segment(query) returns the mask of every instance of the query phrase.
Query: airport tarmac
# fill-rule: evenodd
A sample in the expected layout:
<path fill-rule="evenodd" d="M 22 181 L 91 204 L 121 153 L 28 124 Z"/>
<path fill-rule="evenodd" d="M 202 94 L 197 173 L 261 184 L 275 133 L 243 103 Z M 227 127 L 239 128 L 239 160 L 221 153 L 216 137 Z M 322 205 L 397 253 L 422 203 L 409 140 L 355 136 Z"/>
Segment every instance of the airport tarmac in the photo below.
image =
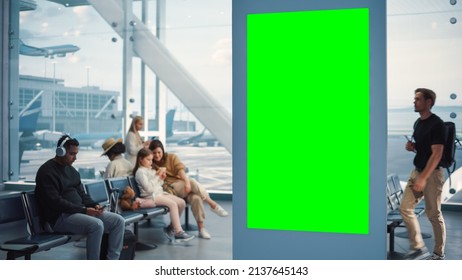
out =
<path fill-rule="evenodd" d="M 232 192 L 232 155 L 223 147 L 200 147 L 178 146 L 167 146 L 165 151 L 177 154 L 189 170 L 189 175 L 197 180 L 206 188 L 210 191 L 225 192 Z M 95 179 L 101 178 L 100 171 L 104 170 L 109 161 L 105 156 L 101 157 L 102 150 L 98 149 L 92 149 L 85 147 L 81 147 L 73 166 L 80 171 L 83 179 L 91 177 Z M 54 156 L 54 149 L 43 149 L 39 150 L 24 151 L 23 160 L 20 167 L 20 179 L 27 181 L 34 181 L 36 173 L 41 164 Z"/>

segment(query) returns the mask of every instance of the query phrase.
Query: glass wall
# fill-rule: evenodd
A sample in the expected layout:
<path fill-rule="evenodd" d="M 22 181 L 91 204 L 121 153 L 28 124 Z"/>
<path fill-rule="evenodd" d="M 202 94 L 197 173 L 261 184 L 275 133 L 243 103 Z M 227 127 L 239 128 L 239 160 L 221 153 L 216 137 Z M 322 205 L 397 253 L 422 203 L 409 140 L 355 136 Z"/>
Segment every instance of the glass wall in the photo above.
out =
<path fill-rule="evenodd" d="M 34 179 L 35 171 L 44 158 L 53 156 L 53 150 L 44 149 L 57 139 L 54 131 L 79 135 L 103 133 L 117 137 L 124 136 L 121 123 L 122 63 L 123 41 L 90 5 L 67 7 L 54 1 L 37 0 L 35 9 L 20 12 L 20 38 L 23 44 L 19 65 L 19 110 L 34 108 L 29 102 L 36 96 L 40 94 L 41 110 L 37 122 L 36 143 L 28 142 L 22 158 L 20 176 L 30 181 Z M 437 0 L 391 0 L 387 2 L 388 13 L 388 100 L 389 112 L 388 173 L 397 173 L 404 181 L 412 167 L 412 154 L 403 151 L 404 135 L 409 135 L 417 115 L 412 111 L 413 90 L 418 87 L 432 88 L 439 95 L 434 111 L 446 120 L 454 120 L 458 129 L 462 129 L 460 100 L 461 90 L 460 79 L 462 58 L 459 51 L 462 47 L 462 3 L 452 0 L 443 1 Z M 169 0 L 165 2 L 164 26 L 160 26 L 164 44 L 179 62 L 231 113 L 231 0 Z M 167 110 L 175 108 L 175 125 L 187 130 L 189 122 L 197 122 L 192 125 L 199 133 L 203 127 L 172 92 L 167 95 Z M 149 119 L 155 117 L 155 74 L 146 67 L 146 111 Z M 134 114 L 141 113 L 141 59 L 134 58 L 133 74 Z M 148 1 L 146 27 L 153 32 L 157 32 L 156 19 L 156 1 Z M 229 177 L 226 184 L 231 187 L 231 155 L 223 150 L 225 177 Z M 87 164 L 77 161 L 75 166 L 94 167 L 96 173 L 106 165 L 106 159 L 98 157 L 96 161 Z M 43 49 L 64 45 L 65 56 L 51 51 L 33 56 L 35 48 Z M 85 141 L 81 154 L 86 149 L 100 150 L 101 140 Z M 142 1 L 134 1 L 134 13 L 141 18 L 143 10 Z M 202 165 L 190 161 L 191 170 L 201 174 Z M 175 141 L 193 134 L 176 131 Z M 181 153 L 186 148 L 169 142 L 172 149 Z M 207 154 L 205 149 L 183 152 Z M 195 143 L 201 147 L 209 143 Z M 215 175 L 223 170 L 214 170 Z"/>
<path fill-rule="evenodd" d="M 73 165 L 78 169 L 92 169 L 90 177 L 98 177 L 108 162 L 107 158 L 100 157 L 103 140 L 112 137 L 117 138 L 126 135 L 122 125 L 123 68 L 123 40 L 93 7 L 84 1 L 72 1 L 72 3 L 81 2 L 85 4 L 71 7 L 61 4 L 66 1 L 53 1 L 37 0 L 35 8 L 24 9 L 20 12 L 19 103 L 19 111 L 29 112 L 37 118 L 27 119 L 27 123 L 35 122 L 35 130 L 28 129 L 26 134 L 20 127 L 20 179 L 34 180 L 36 170 L 45 160 L 54 156 L 54 145 L 61 134 L 66 133 L 78 139 L 81 144 L 79 158 Z M 231 0 L 197 0 L 193 1 L 175 0 L 161 1 L 164 6 L 157 11 L 157 0 L 144 1 L 133 1 L 133 13 L 140 19 L 144 19 L 146 28 L 154 34 L 161 34 L 161 40 L 179 63 L 187 71 L 231 114 Z M 156 74 L 148 67 L 144 67 L 146 77 L 142 77 L 142 61 L 137 55 L 133 58 L 132 81 L 133 94 L 129 100 L 131 117 L 146 112 L 146 118 L 155 121 L 157 106 L 166 106 L 165 111 L 176 109 L 173 126 L 174 136 L 167 138 L 168 150 L 178 153 L 187 165 L 192 176 L 201 179 L 205 186 L 231 190 L 231 155 L 215 140 L 178 145 L 179 141 L 199 134 L 205 128 L 187 109 L 188 105 L 180 102 L 173 92 L 166 88 L 167 104 L 156 104 Z M 206 158 L 216 154 L 219 164 L 206 164 Z M 145 103 L 142 98 L 142 91 L 146 92 Z M 159 18 L 161 23 L 157 26 Z"/>
<path fill-rule="evenodd" d="M 462 48 L 462 1 L 448 0 L 427 0 L 423 1 L 411 0 L 391 0 L 387 2 L 388 13 L 387 21 L 388 67 L 388 146 L 388 173 L 397 173 L 402 181 L 406 181 L 413 167 L 412 161 L 414 154 L 405 151 L 404 147 L 406 140 L 404 135 L 411 136 L 414 123 L 419 116 L 414 112 L 413 101 L 415 89 L 423 87 L 433 89 L 437 95 L 436 104 L 432 111 L 438 115 L 444 120 L 455 122 L 459 138 L 462 131 L 462 86 L 461 82 L 462 70 L 460 66 L 462 62 L 462 56 L 460 52 Z M 462 153 L 457 149 L 457 156 L 458 168 L 462 163 Z"/>

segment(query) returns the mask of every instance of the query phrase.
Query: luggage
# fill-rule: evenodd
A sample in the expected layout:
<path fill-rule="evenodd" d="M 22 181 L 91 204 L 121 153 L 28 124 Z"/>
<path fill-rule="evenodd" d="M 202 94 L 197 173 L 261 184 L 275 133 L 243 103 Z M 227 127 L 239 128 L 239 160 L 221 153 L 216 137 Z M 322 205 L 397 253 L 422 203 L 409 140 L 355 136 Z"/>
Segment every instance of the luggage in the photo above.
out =
<path fill-rule="evenodd" d="M 127 229 L 126 229 L 124 233 L 123 245 L 119 260 L 132 260 L 136 257 L 135 256 L 136 237 L 133 232 Z M 104 233 L 102 238 L 100 254 L 100 259 L 105 260 L 107 256 L 108 242 L 108 234 Z"/>

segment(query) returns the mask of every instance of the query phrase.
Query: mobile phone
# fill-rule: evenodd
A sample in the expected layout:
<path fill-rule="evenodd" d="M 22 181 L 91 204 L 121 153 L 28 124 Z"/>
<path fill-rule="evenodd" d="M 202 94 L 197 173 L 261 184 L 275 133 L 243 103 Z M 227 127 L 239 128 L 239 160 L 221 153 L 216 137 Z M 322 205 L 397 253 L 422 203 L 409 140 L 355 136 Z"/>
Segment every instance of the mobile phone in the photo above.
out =
<path fill-rule="evenodd" d="M 101 210 L 106 208 L 108 206 L 105 204 L 102 205 L 101 204 L 99 209 Z"/>

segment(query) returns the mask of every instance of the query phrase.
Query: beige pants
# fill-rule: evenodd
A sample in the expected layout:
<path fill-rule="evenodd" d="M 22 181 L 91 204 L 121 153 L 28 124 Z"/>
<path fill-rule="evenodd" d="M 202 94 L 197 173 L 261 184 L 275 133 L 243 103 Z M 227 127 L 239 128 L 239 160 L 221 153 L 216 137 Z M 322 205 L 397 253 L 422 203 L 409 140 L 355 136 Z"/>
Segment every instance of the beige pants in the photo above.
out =
<path fill-rule="evenodd" d="M 423 192 L 425 200 L 426 214 L 432 226 L 435 241 L 434 244 L 434 253 L 442 255 L 444 254 L 445 243 L 446 239 L 446 232 L 445 225 L 441 210 L 442 189 L 444 182 L 444 172 L 442 168 L 438 168 L 431 174 L 427 181 L 427 184 Z M 422 198 L 416 199 L 412 191 L 412 187 L 420 173 L 415 170 L 413 170 L 405 188 L 400 208 L 400 212 L 408 231 L 410 244 L 412 249 L 419 249 L 425 246 L 421 233 L 420 225 L 414 211 L 415 208 Z"/>
<path fill-rule="evenodd" d="M 184 198 L 189 205 L 191 205 L 191 209 L 195 219 L 197 223 L 203 222 L 205 218 L 205 211 L 204 207 L 203 202 L 209 196 L 204 187 L 203 187 L 195 180 L 190 178 L 191 190 L 187 196 L 184 192 L 185 186 L 185 181 L 179 180 L 172 184 L 171 185 L 175 191 L 178 197 Z"/>

